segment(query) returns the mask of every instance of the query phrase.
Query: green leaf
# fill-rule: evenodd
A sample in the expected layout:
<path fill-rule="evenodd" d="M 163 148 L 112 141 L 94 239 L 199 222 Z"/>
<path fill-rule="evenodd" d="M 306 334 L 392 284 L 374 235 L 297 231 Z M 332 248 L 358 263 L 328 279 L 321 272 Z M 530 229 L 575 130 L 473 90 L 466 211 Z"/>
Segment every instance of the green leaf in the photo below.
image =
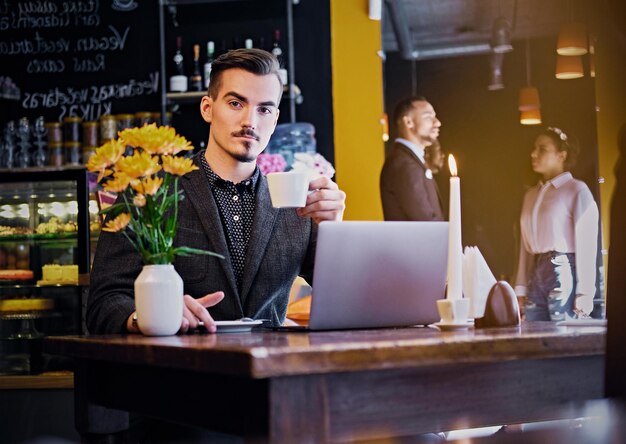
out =
<path fill-rule="evenodd" d="M 185 246 L 174 248 L 172 249 L 175 255 L 179 256 L 183 256 L 187 257 L 195 254 L 198 255 L 207 255 L 220 258 L 221 259 L 226 259 L 223 255 L 213 252 L 209 251 Z"/>
<path fill-rule="evenodd" d="M 99 214 L 106 214 L 113 211 L 117 211 L 125 209 L 129 209 L 128 208 L 125 203 L 123 203 L 119 202 L 112 205 L 99 211 Z"/>

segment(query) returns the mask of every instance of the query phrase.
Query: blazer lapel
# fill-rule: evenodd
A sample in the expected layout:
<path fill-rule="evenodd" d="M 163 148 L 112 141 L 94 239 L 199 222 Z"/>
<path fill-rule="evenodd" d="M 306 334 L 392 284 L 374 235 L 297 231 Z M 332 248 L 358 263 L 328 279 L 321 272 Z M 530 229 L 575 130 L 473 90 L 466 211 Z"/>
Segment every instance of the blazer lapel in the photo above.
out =
<path fill-rule="evenodd" d="M 420 167 L 425 175 L 427 169 L 425 164 L 421 160 L 414 152 L 405 145 L 400 143 L 395 143 L 397 149 L 403 150 L 413 158 Z M 426 181 L 431 184 L 435 192 L 442 214 L 443 216 L 443 203 L 439 189 L 436 181 L 433 176 L 432 180 L 431 178 Z"/>
<path fill-rule="evenodd" d="M 225 256 L 225 260 L 219 261 L 233 293 L 239 297 L 235 298 L 240 305 L 240 298 L 233 269 L 231 266 L 231 260 L 217 205 L 209 186 L 208 181 L 200 163 L 195 157 L 194 161 L 200 169 L 192 172 L 184 176 L 181 182 L 187 197 L 195 208 L 198 213 L 203 229 L 210 241 L 211 245 L 214 245 L 217 252 Z"/>
<path fill-rule="evenodd" d="M 399 149 L 403 150 L 411 156 L 419 165 L 425 172 L 426 168 L 424 164 L 414 151 L 413 151 L 408 147 L 405 145 L 400 143 L 396 143 L 396 147 Z"/>
<path fill-rule="evenodd" d="M 273 227 L 280 210 L 272 207 L 266 178 L 261 175 L 258 186 L 255 207 L 254 217 L 251 234 L 247 248 L 241 290 L 241 302 L 245 307 L 245 302 L 260 265 L 262 261 L 273 230 Z"/>

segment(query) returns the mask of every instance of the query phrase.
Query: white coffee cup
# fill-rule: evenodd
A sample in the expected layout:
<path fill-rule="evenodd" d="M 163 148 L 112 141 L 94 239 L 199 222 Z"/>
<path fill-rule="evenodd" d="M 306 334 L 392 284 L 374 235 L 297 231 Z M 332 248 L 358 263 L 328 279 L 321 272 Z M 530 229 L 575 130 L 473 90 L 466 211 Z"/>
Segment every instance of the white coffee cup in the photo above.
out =
<path fill-rule="evenodd" d="M 459 299 L 441 299 L 437 300 L 437 306 L 442 324 L 462 324 L 468 321 L 469 314 L 470 300 L 466 298 Z"/>
<path fill-rule="evenodd" d="M 269 190 L 273 207 L 278 208 L 300 208 L 305 206 L 308 192 L 309 182 L 309 178 L 308 174 L 301 172 L 277 172 L 267 174 L 266 178 L 268 182 Z"/>

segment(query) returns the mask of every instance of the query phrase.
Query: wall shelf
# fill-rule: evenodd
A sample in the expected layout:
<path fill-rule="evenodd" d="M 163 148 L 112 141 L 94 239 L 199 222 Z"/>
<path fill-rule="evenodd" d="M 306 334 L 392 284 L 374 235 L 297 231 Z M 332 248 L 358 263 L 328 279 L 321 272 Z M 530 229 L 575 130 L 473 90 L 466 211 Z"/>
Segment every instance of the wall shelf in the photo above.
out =
<path fill-rule="evenodd" d="M 35 375 L 0 376 L 0 390 L 38 389 L 73 389 L 74 385 L 74 374 L 70 371 L 60 371 L 56 372 L 48 372 L 37 375 Z"/>

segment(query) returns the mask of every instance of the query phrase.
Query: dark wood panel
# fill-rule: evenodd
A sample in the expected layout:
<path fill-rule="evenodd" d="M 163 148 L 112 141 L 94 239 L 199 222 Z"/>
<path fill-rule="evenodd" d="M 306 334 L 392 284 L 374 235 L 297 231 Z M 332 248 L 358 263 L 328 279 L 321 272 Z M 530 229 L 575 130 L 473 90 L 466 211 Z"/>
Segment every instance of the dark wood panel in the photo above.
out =
<path fill-rule="evenodd" d="M 74 374 L 69 371 L 61 371 L 59 372 L 49 372 L 38 375 L 1 376 L 0 377 L 0 390 L 38 389 L 72 389 L 74 386 Z"/>
<path fill-rule="evenodd" d="M 605 347 L 605 329 L 601 327 L 574 328 L 558 327 L 548 322 L 524 323 L 521 328 L 505 328 L 443 333 L 429 328 L 384 329 L 302 333 L 256 332 L 249 334 L 190 335 L 159 338 L 133 335 L 51 338 L 44 340 L 48 353 L 65 354 L 79 358 L 115 361 L 128 364 L 140 363 L 172 368 L 183 368 L 209 372 L 242 375 L 258 378 L 314 373 L 415 367 L 465 362 L 469 363 L 526 358 L 558 357 L 603 354 Z"/>
<path fill-rule="evenodd" d="M 334 439 L 345 440 L 380 438 L 388 435 L 390 430 L 394 430 L 394 434 L 410 436 L 416 434 L 507 423 L 553 419 L 556 413 L 544 411 L 546 405 L 562 405 L 572 402 L 601 398 L 603 389 L 602 384 L 603 360 L 599 358 L 566 358 L 561 359 L 500 362 L 480 364 L 442 366 L 425 369 L 408 369 L 383 372 L 368 372 L 357 374 L 338 374 L 327 377 L 332 435 Z M 570 381 L 586 381 L 572 389 Z M 567 378 L 562 375 L 566 368 L 568 373 Z"/>

